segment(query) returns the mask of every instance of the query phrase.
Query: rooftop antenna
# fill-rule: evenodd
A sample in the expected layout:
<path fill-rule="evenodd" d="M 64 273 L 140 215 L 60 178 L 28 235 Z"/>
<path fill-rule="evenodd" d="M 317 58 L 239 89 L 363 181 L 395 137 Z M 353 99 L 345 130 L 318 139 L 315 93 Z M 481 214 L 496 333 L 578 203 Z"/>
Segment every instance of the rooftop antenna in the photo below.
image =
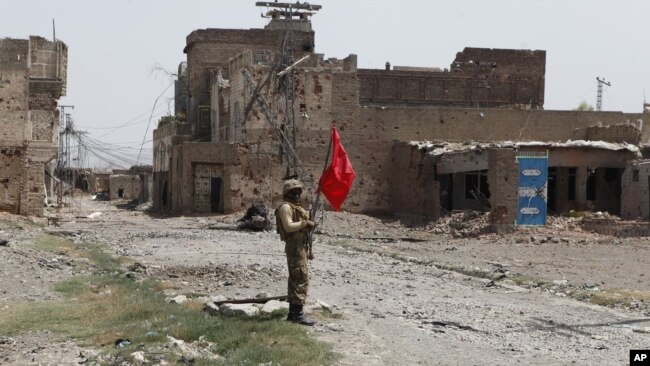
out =
<path fill-rule="evenodd" d="M 270 17 L 273 23 L 269 23 L 270 25 L 283 20 L 285 34 L 280 48 L 277 69 L 281 70 L 277 75 L 278 88 L 283 98 L 283 107 L 284 113 L 282 124 L 283 130 L 282 134 L 286 137 L 290 145 L 286 147 L 292 150 L 296 150 L 296 135 L 295 112 L 294 108 L 295 104 L 295 67 L 300 63 L 306 60 L 313 49 L 302 50 L 296 49 L 293 40 L 293 33 L 296 26 L 296 21 L 308 20 L 313 15 L 323 7 L 320 5 L 310 4 L 306 2 L 287 3 L 274 1 L 276 2 L 256 2 L 256 6 L 261 7 L 265 7 L 272 10 L 267 11 L 266 16 Z M 296 162 L 287 165 L 287 176 L 299 174 Z M 304 57 L 297 61 L 294 58 L 294 52 L 302 52 L 308 53 Z M 284 145 L 281 145 L 284 152 L 281 154 L 286 154 Z"/>
<path fill-rule="evenodd" d="M 603 85 L 610 86 L 611 86 L 611 82 L 606 82 L 604 78 L 602 79 L 601 80 L 598 76 L 597 79 L 598 84 L 597 93 L 597 103 L 596 110 L 598 111 L 602 111 L 602 101 Z"/>
<path fill-rule="evenodd" d="M 53 42 L 56 42 L 56 37 L 55 24 L 55 20 L 53 17 L 52 21 L 53 33 Z"/>

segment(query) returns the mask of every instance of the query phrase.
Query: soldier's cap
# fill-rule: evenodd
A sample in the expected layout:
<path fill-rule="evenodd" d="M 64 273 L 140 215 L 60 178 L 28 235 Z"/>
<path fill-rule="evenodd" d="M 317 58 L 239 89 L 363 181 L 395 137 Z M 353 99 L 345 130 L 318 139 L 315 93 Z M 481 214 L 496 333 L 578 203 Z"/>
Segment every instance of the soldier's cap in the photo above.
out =
<path fill-rule="evenodd" d="M 301 183 L 296 179 L 289 179 L 284 182 L 283 187 L 283 195 L 285 195 L 289 192 L 294 189 L 298 189 L 303 190 L 303 187 Z"/>

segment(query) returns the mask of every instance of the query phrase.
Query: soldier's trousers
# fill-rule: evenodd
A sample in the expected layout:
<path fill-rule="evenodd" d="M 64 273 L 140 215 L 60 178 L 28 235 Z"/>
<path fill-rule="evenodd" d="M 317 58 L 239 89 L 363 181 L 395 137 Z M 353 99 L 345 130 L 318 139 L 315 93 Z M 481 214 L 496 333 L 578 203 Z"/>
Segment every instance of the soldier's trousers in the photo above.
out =
<path fill-rule="evenodd" d="M 288 302 L 297 305 L 305 305 L 309 285 L 308 274 L 307 246 L 302 239 L 297 240 L 286 240 L 285 251 L 287 258 L 289 276 L 288 281 Z"/>

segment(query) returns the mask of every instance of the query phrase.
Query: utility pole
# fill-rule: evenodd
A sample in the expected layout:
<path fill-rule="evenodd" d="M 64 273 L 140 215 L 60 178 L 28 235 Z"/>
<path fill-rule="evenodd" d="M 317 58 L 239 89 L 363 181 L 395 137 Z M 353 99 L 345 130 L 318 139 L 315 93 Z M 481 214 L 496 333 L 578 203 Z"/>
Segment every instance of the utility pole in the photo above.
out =
<path fill-rule="evenodd" d="M 597 91 L 597 103 L 596 110 L 598 111 L 602 111 L 602 101 L 603 85 L 610 86 L 611 86 L 611 82 L 606 82 L 604 78 L 602 79 L 601 80 L 598 76 L 597 79 L 598 86 Z"/>
<path fill-rule="evenodd" d="M 67 135 L 68 129 L 67 122 L 67 118 L 68 114 L 65 113 L 65 109 L 68 108 L 74 109 L 74 106 L 70 105 L 60 105 L 60 117 L 59 140 L 59 154 L 56 169 L 59 181 L 58 184 L 57 205 L 60 209 L 63 205 L 63 189 L 64 173 L 66 162 L 63 156 L 66 154 L 66 150 L 69 150 L 69 138 Z M 64 134 L 66 135 L 64 138 Z"/>
<path fill-rule="evenodd" d="M 302 3 L 298 2 L 294 3 L 280 3 L 276 2 L 256 2 L 256 6 L 270 8 L 265 16 L 277 21 L 281 18 L 284 18 L 284 39 L 280 49 L 277 68 L 283 71 L 277 74 L 278 89 L 279 89 L 283 99 L 283 119 L 281 127 L 282 132 L 290 144 L 290 146 L 281 146 L 283 150 L 288 147 L 294 152 L 296 148 L 295 99 L 295 90 L 296 86 L 295 75 L 295 65 L 307 59 L 304 57 L 296 62 L 294 59 L 294 49 L 293 34 L 295 24 L 300 24 L 296 21 L 306 20 L 323 7 L 320 5 L 310 4 L 306 2 Z M 287 167 L 287 171 L 286 176 L 295 175 L 301 175 L 296 168 L 295 162 L 289 161 Z M 284 152 L 291 154 L 285 150 Z M 290 168 L 293 168 L 292 173 Z"/>

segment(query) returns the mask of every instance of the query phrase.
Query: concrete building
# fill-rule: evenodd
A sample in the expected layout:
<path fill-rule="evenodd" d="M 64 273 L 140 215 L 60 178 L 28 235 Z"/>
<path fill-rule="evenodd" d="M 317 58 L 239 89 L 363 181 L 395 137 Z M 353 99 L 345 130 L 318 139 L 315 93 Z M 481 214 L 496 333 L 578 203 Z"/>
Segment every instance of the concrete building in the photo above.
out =
<path fill-rule="evenodd" d="M 139 176 L 135 174 L 111 174 L 109 178 L 109 194 L 110 200 L 131 200 L 140 199 L 142 186 L 142 182 Z"/>
<path fill-rule="evenodd" d="M 47 187 L 45 177 L 46 165 L 57 156 L 59 133 L 59 113 L 57 109 L 57 100 L 66 93 L 67 46 L 59 40 L 51 41 L 33 35 L 29 39 L 0 39 L 0 210 L 23 215 L 42 216 L 44 203 L 47 193 L 51 191 L 51 186 Z"/>
<path fill-rule="evenodd" d="M 103 173 L 92 171 L 89 178 L 89 190 L 93 195 L 99 193 L 108 193 L 110 189 L 110 177 L 111 173 Z"/>
<path fill-rule="evenodd" d="M 492 182 L 518 174 L 509 157 L 522 150 L 548 150 L 556 185 L 555 212 L 591 208 L 586 189 L 595 181 L 614 181 L 611 191 L 595 193 L 604 197 L 619 189 L 627 163 L 640 157 L 637 148 L 619 148 L 650 143 L 650 135 L 643 125 L 648 113 L 557 111 L 543 110 L 545 63 L 545 51 L 466 48 L 458 53 L 447 69 L 389 66 L 381 70 L 358 69 L 356 54 L 340 59 L 328 59 L 314 52 L 314 35 L 308 19 L 300 18 L 301 31 L 293 31 L 295 61 L 306 55 L 311 56 L 293 69 L 292 98 L 285 98 L 280 91 L 287 83 L 286 76 L 278 76 L 285 22 L 274 19 L 262 30 L 235 30 L 211 29 L 192 32 L 187 39 L 186 74 L 178 82 L 187 86 L 187 121 L 165 121 L 154 132 L 154 209 L 179 214 L 239 211 L 259 198 L 270 206 L 281 198 L 282 178 L 287 175 L 287 165 L 277 138 L 262 109 L 255 102 L 243 74 L 250 75 L 271 112 L 281 121 L 290 113 L 295 115 L 295 148 L 310 179 L 317 180 L 322 172 L 331 124 L 335 123 L 357 174 L 355 185 L 343 208 L 353 212 L 384 212 L 425 215 L 435 218 L 445 209 L 487 208 L 477 199 L 463 198 L 465 182 L 483 182 L 486 190 Z M 443 157 L 434 157 L 410 141 L 458 145 L 468 141 L 486 145 L 490 149 L 452 149 Z M 603 198 L 592 205 L 619 214 L 627 210 Z M 618 145 L 603 149 L 601 144 L 572 145 L 568 140 L 601 141 Z M 576 183 L 574 202 L 563 196 L 570 193 L 570 182 Z M 440 197 L 443 192 L 449 195 L 452 184 L 456 196 Z M 517 187 L 502 194 L 517 195 Z M 506 203 L 513 200 L 493 193 Z M 508 223 L 511 217 L 502 215 Z"/>

